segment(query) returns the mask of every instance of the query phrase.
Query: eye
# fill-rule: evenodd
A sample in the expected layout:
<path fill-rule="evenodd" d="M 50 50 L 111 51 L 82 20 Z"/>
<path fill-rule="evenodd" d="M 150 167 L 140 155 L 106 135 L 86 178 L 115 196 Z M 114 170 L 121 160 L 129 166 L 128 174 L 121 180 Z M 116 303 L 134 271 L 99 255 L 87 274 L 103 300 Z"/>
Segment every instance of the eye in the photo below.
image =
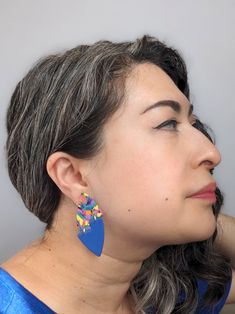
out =
<path fill-rule="evenodd" d="M 172 120 L 168 120 L 162 123 L 158 126 L 153 128 L 154 129 L 163 129 L 161 128 L 172 130 L 176 130 L 178 124 L 179 124 L 176 120 L 170 119 Z"/>

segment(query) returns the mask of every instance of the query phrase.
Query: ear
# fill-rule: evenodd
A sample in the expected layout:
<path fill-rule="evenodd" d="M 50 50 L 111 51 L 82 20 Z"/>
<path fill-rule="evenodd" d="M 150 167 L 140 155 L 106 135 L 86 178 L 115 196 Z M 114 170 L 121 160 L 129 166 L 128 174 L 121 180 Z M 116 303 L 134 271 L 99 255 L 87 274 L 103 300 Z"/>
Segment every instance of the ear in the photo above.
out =
<path fill-rule="evenodd" d="M 81 192 L 88 192 L 88 185 L 86 181 L 86 175 L 88 172 L 89 165 L 89 161 L 81 159 L 76 158 L 66 153 L 62 152 L 55 152 L 49 156 L 47 162 L 46 167 L 48 174 L 65 196 L 69 197 L 76 205 Z"/>

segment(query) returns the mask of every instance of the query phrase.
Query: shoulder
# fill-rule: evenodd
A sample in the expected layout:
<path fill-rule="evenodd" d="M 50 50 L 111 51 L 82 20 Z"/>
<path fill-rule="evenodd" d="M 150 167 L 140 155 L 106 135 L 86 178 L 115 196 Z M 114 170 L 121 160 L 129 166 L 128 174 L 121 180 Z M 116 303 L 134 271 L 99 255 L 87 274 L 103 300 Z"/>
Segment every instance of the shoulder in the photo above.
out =
<path fill-rule="evenodd" d="M 17 313 L 32 314 L 53 314 L 54 312 L 52 311 L 44 304 L 28 291 L 21 285 L 6 271 L 0 267 L 0 314 L 13 314 Z"/>
<path fill-rule="evenodd" d="M 0 313 L 7 313 L 7 310 L 11 304 L 14 298 L 15 293 L 8 284 L 8 283 L 5 277 L 5 273 L 3 272 L 1 268 L 0 269 Z"/>

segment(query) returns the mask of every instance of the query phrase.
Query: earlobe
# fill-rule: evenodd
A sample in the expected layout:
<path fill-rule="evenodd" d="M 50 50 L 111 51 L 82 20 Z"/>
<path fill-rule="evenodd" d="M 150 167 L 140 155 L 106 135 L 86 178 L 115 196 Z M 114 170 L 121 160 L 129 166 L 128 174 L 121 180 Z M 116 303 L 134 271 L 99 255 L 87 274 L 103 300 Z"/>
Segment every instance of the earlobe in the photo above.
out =
<path fill-rule="evenodd" d="M 85 174 L 85 165 L 83 160 L 80 160 L 66 153 L 62 152 L 55 152 L 48 158 L 46 167 L 48 174 L 61 191 L 67 196 L 71 199 L 76 199 L 79 194 L 83 191 L 87 190 L 87 183 L 84 179 L 83 171 Z"/>

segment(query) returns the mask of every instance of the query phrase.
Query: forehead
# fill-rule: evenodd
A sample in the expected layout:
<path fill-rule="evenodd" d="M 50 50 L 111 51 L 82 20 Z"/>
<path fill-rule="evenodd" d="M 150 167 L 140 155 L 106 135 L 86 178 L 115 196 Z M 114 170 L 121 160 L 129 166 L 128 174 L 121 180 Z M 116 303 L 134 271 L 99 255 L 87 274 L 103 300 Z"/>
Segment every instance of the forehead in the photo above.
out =
<path fill-rule="evenodd" d="M 125 95 L 123 103 L 119 108 L 112 116 L 110 120 L 106 123 L 106 127 L 118 130 L 117 125 L 122 125 L 122 127 L 135 123 L 141 119 L 141 113 L 149 106 L 157 102 L 164 100 L 172 100 L 178 102 L 183 111 L 188 112 L 190 104 L 187 98 L 178 88 L 170 77 L 159 67 L 151 63 L 142 63 L 144 64 L 139 64 L 133 67 L 126 79 L 125 86 Z"/>
<path fill-rule="evenodd" d="M 188 106 L 189 102 L 187 98 L 178 88 L 170 77 L 159 67 L 151 63 L 143 63 L 135 66 L 126 80 L 126 94 L 125 101 L 124 105 L 130 109 L 133 106 L 138 110 L 145 106 L 160 100 L 164 100 L 169 99 L 175 100 L 182 104 L 182 106 Z"/>

